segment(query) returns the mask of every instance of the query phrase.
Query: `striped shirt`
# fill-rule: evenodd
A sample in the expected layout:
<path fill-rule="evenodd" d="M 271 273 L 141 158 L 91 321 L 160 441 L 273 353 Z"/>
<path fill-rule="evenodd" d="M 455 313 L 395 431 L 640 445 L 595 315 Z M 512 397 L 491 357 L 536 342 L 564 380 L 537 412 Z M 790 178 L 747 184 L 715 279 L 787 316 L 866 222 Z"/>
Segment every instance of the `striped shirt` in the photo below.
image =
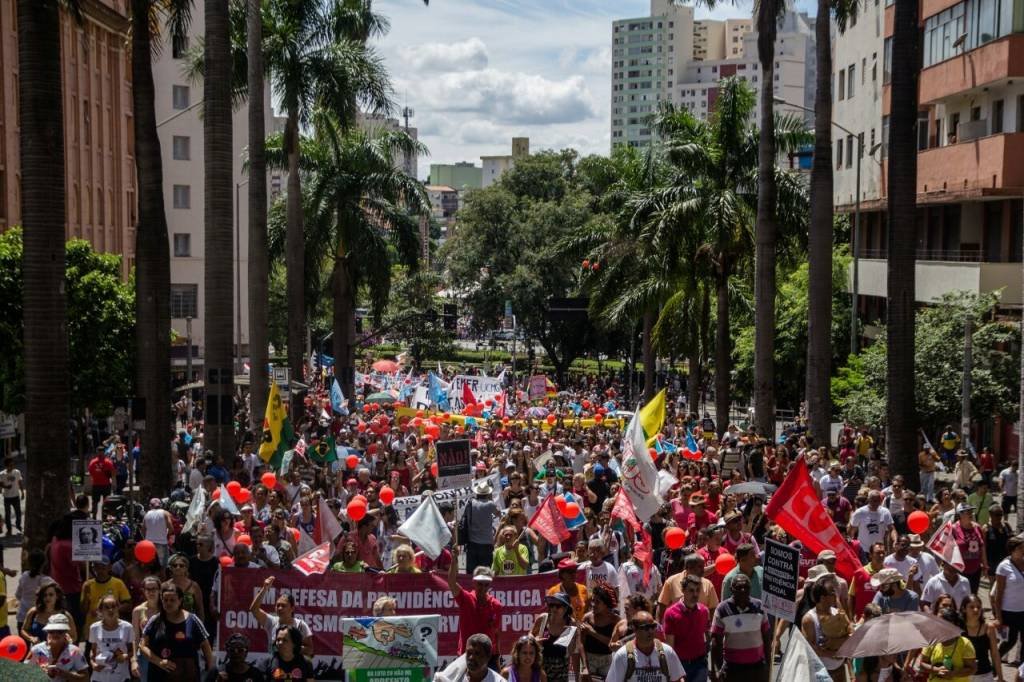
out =
<path fill-rule="evenodd" d="M 758 663 L 765 660 L 764 637 L 769 631 L 769 623 L 767 615 L 763 610 L 761 600 L 751 599 L 749 605 L 744 609 L 739 608 L 733 599 L 727 599 L 718 605 L 715 611 L 711 629 L 712 635 L 723 635 L 723 658 L 727 663 L 746 664 Z"/>

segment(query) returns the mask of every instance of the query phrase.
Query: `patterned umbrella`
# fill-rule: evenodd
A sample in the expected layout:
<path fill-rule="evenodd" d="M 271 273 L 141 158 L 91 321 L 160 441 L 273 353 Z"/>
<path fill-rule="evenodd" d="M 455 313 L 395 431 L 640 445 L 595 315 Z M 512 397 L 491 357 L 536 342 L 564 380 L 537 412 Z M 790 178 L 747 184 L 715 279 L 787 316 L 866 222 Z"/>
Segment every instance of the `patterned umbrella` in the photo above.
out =
<path fill-rule="evenodd" d="M 932 643 L 949 640 L 960 635 L 960 628 L 930 613 L 914 611 L 892 613 L 868 620 L 862 625 L 842 644 L 837 653 L 838 657 L 847 658 L 891 655 L 925 647 Z"/>

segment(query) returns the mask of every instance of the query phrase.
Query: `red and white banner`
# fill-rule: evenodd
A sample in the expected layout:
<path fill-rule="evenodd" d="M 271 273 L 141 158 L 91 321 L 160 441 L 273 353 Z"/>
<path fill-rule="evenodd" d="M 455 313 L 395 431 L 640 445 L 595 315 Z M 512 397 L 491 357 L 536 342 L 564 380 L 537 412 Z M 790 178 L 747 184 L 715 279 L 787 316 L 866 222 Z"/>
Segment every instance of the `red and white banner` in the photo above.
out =
<path fill-rule="evenodd" d="M 949 521 L 936 531 L 928 543 L 927 547 L 938 557 L 958 570 L 962 572 L 965 568 L 965 563 L 963 559 L 958 545 L 953 535 L 952 521 Z"/>
<path fill-rule="evenodd" d="M 766 515 L 802 544 L 814 554 L 826 549 L 832 549 L 837 555 L 836 572 L 847 580 L 852 580 L 855 574 L 864 570 L 863 564 L 841 535 L 815 491 L 805 461 L 800 457 L 777 490 L 773 493 L 765 511 Z"/>
<path fill-rule="evenodd" d="M 221 656 L 228 637 L 237 632 L 245 635 L 251 640 L 251 651 L 256 657 L 267 652 L 267 635 L 249 611 L 249 606 L 267 576 L 275 575 L 275 582 L 264 597 L 263 609 L 273 614 L 275 600 L 283 594 L 291 594 L 295 601 L 295 614 L 312 628 L 317 679 L 340 679 L 342 648 L 342 619 L 372 615 L 373 601 L 382 596 L 390 596 L 397 600 L 397 613 L 402 616 L 440 614 L 440 631 L 438 637 L 438 654 L 441 667 L 457 657 L 459 610 L 441 574 L 328 573 L 310 578 L 293 571 L 229 568 L 222 569 L 218 647 Z M 495 643 L 495 651 L 508 654 L 518 637 L 528 633 L 536 616 L 544 612 L 546 590 L 559 582 L 556 573 L 515 577 L 496 577 L 490 591 L 504 606 L 499 625 L 499 641 Z M 472 579 L 469 575 L 458 577 L 462 589 L 473 590 Z"/>
<path fill-rule="evenodd" d="M 296 558 L 292 565 L 294 568 L 305 576 L 325 573 L 330 561 L 332 554 L 331 542 L 325 542 L 310 551 Z"/>

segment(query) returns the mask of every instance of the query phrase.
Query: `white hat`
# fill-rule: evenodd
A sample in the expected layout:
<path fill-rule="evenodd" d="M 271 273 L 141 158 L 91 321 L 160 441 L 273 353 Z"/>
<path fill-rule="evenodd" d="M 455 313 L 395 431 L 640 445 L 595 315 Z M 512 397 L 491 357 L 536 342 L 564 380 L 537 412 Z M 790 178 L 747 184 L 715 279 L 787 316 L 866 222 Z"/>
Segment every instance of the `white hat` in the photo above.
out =
<path fill-rule="evenodd" d="M 473 492 L 477 495 L 491 495 L 493 492 L 493 487 L 488 479 L 484 478 L 485 479 L 479 479 L 473 483 Z"/>
<path fill-rule="evenodd" d="M 70 622 L 68 616 L 58 612 L 57 614 L 51 615 L 48 619 L 47 625 L 43 627 L 43 631 L 49 632 L 54 631 L 61 631 L 70 632 Z"/>

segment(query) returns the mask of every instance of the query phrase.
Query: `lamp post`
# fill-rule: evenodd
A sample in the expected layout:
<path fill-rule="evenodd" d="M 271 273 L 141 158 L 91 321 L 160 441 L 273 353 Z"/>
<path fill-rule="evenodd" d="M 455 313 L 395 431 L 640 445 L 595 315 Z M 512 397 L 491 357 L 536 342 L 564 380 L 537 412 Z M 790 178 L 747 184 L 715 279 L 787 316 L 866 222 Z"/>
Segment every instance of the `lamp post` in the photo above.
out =
<path fill-rule="evenodd" d="M 240 300 L 241 296 L 240 275 L 240 188 L 249 183 L 249 178 L 235 184 L 235 265 L 236 284 L 235 288 L 236 298 L 235 304 L 237 333 L 235 347 L 235 374 L 242 374 L 241 337 L 242 332 L 241 321 L 241 309 Z"/>
<path fill-rule="evenodd" d="M 856 134 L 844 126 L 832 120 L 832 126 L 857 139 L 855 194 L 855 215 L 852 236 L 852 283 L 851 292 L 850 355 L 855 355 L 857 348 L 857 302 L 859 283 L 859 261 L 858 256 L 860 219 L 861 185 L 861 160 L 864 154 L 864 143 L 862 135 Z M 775 103 L 798 109 L 814 115 L 815 110 L 783 99 L 779 97 L 773 97 Z M 872 156 L 881 147 L 881 143 L 876 143 L 867 153 Z"/>

